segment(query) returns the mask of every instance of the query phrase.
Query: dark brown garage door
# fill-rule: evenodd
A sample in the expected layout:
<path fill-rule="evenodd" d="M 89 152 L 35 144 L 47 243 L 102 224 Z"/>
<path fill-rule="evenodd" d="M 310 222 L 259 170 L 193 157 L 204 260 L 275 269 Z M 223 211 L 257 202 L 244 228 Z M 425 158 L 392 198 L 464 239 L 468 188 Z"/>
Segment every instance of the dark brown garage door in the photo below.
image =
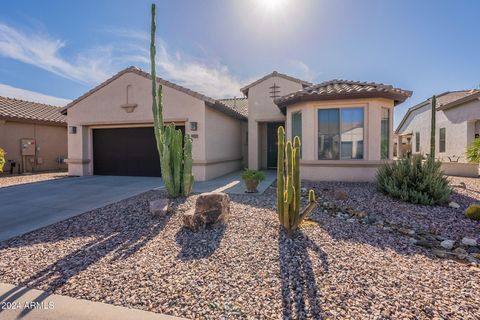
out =
<path fill-rule="evenodd" d="M 160 165 L 153 128 L 151 127 L 143 128 L 126 128 L 104 129 L 93 129 L 93 169 L 95 175 L 143 176 L 161 176 Z M 177 127 L 184 132 L 184 127 Z"/>

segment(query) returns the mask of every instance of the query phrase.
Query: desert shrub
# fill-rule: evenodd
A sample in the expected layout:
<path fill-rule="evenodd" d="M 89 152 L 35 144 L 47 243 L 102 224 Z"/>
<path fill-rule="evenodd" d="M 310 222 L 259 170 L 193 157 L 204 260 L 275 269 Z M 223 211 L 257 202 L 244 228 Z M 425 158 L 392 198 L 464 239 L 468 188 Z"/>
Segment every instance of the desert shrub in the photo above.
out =
<path fill-rule="evenodd" d="M 465 216 L 473 220 L 475 220 L 480 221 L 480 204 L 472 204 L 467 208 L 465 212 Z"/>
<path fill-rule="evenodd" d="M 448 180 L 440 169 L 441 163 L 430 158 L 426 161 L 422 161 L 422 156 L 416 156 L 403 159 L 393 163 L 386 163 L 378 169 L 376 177 L 376 183 L 379 190 L 393 197 L 401 200 L 418 204 L 432 205 L 444 203 L 448 201 L 452 191 L 448 184 Z"/>
<path fill-rule="evenodd" d="M 473 141 L 468 147 L 466 151 L 466 156 L 469 162 L 478 164 L 479 162 L 480 164 L 480 138 L 477 138 L 473 140 Z"/>
<path fill-rule="evenodd" d="M 1 148 L 0 149 L 0 172 L 3 172 L 3 167 L 5 163 L 6 162 L 5 157 L 6 152 Z"/>

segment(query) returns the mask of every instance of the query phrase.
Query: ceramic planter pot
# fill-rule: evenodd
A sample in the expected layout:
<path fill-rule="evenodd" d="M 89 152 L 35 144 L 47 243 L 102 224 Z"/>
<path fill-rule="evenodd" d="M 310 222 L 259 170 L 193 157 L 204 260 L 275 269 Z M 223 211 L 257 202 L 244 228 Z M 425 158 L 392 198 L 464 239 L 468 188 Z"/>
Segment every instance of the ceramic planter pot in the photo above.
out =
<path fill-rule="evenodd" d="M 259 182 L 253 179 L 247 179 L 245 180 L 246 192 L 249 193 L 256 193 L 258 192 L 257 187 Z"/>

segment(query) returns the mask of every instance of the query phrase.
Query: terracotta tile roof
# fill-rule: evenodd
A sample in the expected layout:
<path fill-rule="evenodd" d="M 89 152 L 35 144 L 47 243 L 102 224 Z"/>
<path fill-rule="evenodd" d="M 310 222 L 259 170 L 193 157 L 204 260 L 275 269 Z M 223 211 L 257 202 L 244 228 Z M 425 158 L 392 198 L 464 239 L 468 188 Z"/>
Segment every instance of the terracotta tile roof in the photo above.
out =
<path fill-rule="evenodd" d="M 228 99 L 219 99 L 218 101 L 222 103 L 228 107 L 247 117 L 248 117 L 248 99 L 246 98 L 230 98 Z"/>
<path fill-rule="evenodd" d="M 240 90 L 244 95 L 248 97 L 248 89 L 263 81 L 271 77 L 279 77 L 295 82 L 302 84 L 305 87 L 310 86 L 313 84 L 312 83 L 284 74 L 280 73 L 276 71 L 271 72 L 273 73 L 268 74 L 261 78 L 247 85 L 240 89 Z"/>
<path fill-rule="evenodd" d="M 460 90 L 458 91 L 449 91 L 436 95 L 437 105 L 437 110 L 443 110 L 458 106 L 462 104 L 478 98 L 480 97 L 480 90 Z M 401 128 L 408 118 L 412 112 L 425 106 L 431 104 L 431 97 L 419 103 L 408 109 L 406 113 L 395 131 L 397 134 Z"/>
<path fill-rule="evenodd" d="M 244 116 L 235 110 L 234 110 L 214 99 L 194 91 L 158 77 L 157 78 L 157 82 L 163 85 L 177 90 L 204 101 L 209 106 L 232 117 L 236 118 L 240 120 L 247 120 Z M 87 97 L 109 84 L 123 75 L 127 73 L 134 73 L 149 79 L 151 80 L 151 75 L 137 67 L 131 66 L 119 72 L 113 76 L 97 86 L 87 92 L 78 98 L 74 100 L 62 109 L 62 114 L 66 115 L 68 109 Z"/>
<path fill-rule="evenodd" d="M 0 118 L 1 118 L 47 122 L 66 124 L 66 117 L 60 113 L 61 109 L 60 107 L 34 102 L 5 97 L 0 96 Z"/>
<path fill-rule="evenodd" d="M 313 100 L 333 100 L 344 99 L 367 98 L 386 98 L 393 99 L 396 104 L 405 101 L 413 93 L 410 91 L 404 90 L 380 83 L 345 80 L 333 80 L 310 86 L 302 90 L 286 95 L 275 100 L 275 102 L 282 111 L 286 106 L 300 101 Z"/>

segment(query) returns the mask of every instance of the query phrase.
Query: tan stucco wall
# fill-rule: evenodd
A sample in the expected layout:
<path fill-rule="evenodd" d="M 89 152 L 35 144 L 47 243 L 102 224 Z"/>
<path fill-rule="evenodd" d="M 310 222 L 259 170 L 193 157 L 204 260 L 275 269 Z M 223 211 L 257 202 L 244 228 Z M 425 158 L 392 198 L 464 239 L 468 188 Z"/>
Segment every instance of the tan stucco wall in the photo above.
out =
<path fill-rule="evenodd" d="M 274 83 L 280 87 L 278 96 L 285 95 L 303 89 L 301 84 L 281 77 L 273 76 L 249 88 L 248 97 L 248 103 L 249 107 L 248 114 L 248 130 L 249 134 L 248 149 L 248 164 L 249 168 L 254 169 L 265 168 L 267 163 L 266 159 L 267 155 L 266 144 L 266 125 L 264 129 L 261 124 L 263 122 L 280 122 L 285 121 L 285 117 L 274 103 L 270 95 L 270 88 Z"/>
<path fill-rule="evenodd" d="M 382 108 L 386 108 L 390 109 L 390 138 L 389 159 L 393 159 L 393 101 L 385 99 L 354 99 L 350 100 L 320 101 L 310 101 L 297 103 L 292 105 L 287 108 L 286 126 L 286 138 L 292 140 L 291 125 L 292 113 L 302 111 L 302 150 L 301 175 L 303 179 L 312 180 L 347 181 L 371 181 L 374 179 L 376 170 L 382 163 L 380 151 L 381 147 L 381 112 Z M 350 108 L 353 107 L 362 107 L 364 110 L 364 159 L 346 160 L 318 160 L 318 109 L 339 108 Z"/>
<path fill-rule="evenodd" d="M 111 127 L 153 126 L 153 117 L 151 107 L 151 80 L 134 73 L 126 73 L 107 85 L 78 103 L 68 110 L 68 126 L 77 126 L 77 134 L 68 134 L 68 141 L 69 175 L 93 175 L 92 128 Z M 223 115 L 206 106 L 204 101 L 170 87 L 163 86 L 164 121 L 185 125 L 186 133 L 192 135 L 193 141 L 192 151 L 194 164 L 193 173 L 197 181 L 202 181 L 223 174 L 222 169 L 217 173 L 213 170 L 207 168 L 208 162 L 212 159 L 220 160 L 234 157 L 241 158 L 241 121 Z M 128 104 L 138 104 L 132 113 L 127 113 L 121 106 L 127 103 L 127 86 L 129 86 Z M 198 122 L 197 131 L 190 131 L 190 122 Z M 207 123 L 207 111 L 213 122 Z M 213 143 L 209 142 L 207 147 L 207 135 Z"/>
<path fill-rule="evenodd" d="M 62 170 L 66 169 L 66 165 L 57 162 L 57 158 L 66 158 L 67 154 L 67 131 L 66 126 L 51 125 L 35 123 L 19 122 L 7 120 L 0 120 L 0 147 L 7 152 L 6 159 L 15 161 L 17 165 L 14 172 L 18 172 L 19 166 L 22 166 L 21 145 L 21 139 L 35 139 L 37 149 L 35 156 L 28 157 L 25 166 L 26 172 L 34 172 L 53 170 Z M 7 163 L 4 168 L 7 172 L 11 168 Z M 36 159 L 33 163 L 29 159 Z M 40 165 L 39 159 L 43 160 Z"/>
<path fill-rule="evenodd" d="M 205 133 L 207 143 L 205 144 L 206 152 L 206 161 L 207 163 L 205 176 L 207 180 L 223 175 L 236 170 L 242 169 L 243 165 L 242 130 L 242 122 L 227 116 L 224 114 L 209 107 L 206 107 L 205 118 L 205 125 L 208 129 Z"/>

